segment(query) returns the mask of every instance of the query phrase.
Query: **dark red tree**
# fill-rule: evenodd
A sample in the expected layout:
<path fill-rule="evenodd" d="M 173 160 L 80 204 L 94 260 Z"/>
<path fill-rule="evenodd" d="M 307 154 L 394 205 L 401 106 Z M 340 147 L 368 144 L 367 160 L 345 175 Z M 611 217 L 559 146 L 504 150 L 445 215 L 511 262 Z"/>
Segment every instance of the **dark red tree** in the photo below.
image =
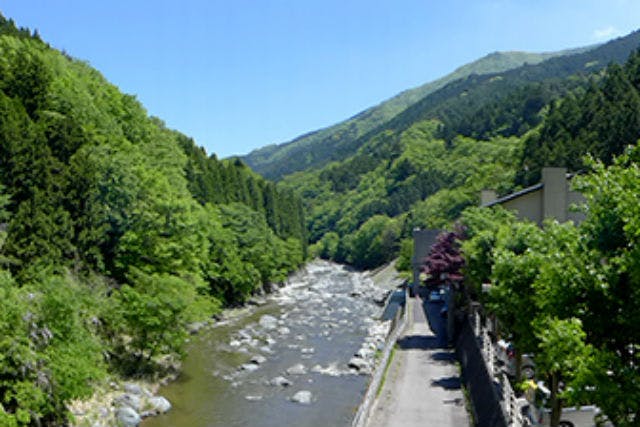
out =
<path fill-rule="evenodd" d="M 428 255 L 425 259 L 423 265 L 422 270 L 427 276 L 425 281 L 426 285 L 433 288 L 448 283 L 457 284 L 462 282 L 463 278 L 461 270 L 464 264 L 464 260 L 460 252 L 460 248 L 459 241 L 463 234 L 461 230 L 454 232 L 445 231 L 438 235 L 436 241 L 432 246 Z"/>

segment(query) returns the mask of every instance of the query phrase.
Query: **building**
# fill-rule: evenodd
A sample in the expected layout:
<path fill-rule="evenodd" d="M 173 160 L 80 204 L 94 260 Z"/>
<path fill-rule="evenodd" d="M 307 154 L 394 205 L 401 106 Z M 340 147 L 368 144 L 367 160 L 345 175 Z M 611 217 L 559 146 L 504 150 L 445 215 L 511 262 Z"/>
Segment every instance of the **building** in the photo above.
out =
<path fill-rule="evenodd" d="M 429 253 L 431 247 L 436 241 L 436 239 L 441 230 L 435 229 L 430 229 L 424 230 L 417 228 L 413 230 L 413 240 L 414 244 L 412 261 L 413 279 L 413 289 L 417 289 L 420 283 L 420 277 L 421 269 L 425 259 Z"/>
<path fill-rule="evenodd" d="M 500 205 L 509 210 L 514 211 L 519 219 L 527 219 L 541 225 L 545 218 L 554 218 L 560 222 L 573 221 L 576 225 L 585 219 L 584 213 L 575 211 L 570 206 L 584 202 L 584 198 L 581 193 L 570 189 L 570 184 L 573 174 L 568 174 L 566 168 L 548 167 L 542 169 L 542 181 L 539 183 L 498 199 L 494 190 L 483 190 L 481 196 L 481 206 L 486 207 Z"/>

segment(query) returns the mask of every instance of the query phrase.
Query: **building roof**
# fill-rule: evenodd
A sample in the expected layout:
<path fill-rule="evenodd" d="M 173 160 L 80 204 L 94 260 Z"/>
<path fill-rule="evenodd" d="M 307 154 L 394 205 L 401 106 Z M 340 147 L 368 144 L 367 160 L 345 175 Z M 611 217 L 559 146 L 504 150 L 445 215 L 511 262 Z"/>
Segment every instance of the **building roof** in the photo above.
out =
<path fill-rule="evenodd" d="M 517 198 L 526 194 L 534 192 L 543 188 L 543 183 L 539 183 L 532 186 L 523 189 L 492 201 L 482 204 L 481 207 L 489 207 L 504 203 L 513 199 Z"/>

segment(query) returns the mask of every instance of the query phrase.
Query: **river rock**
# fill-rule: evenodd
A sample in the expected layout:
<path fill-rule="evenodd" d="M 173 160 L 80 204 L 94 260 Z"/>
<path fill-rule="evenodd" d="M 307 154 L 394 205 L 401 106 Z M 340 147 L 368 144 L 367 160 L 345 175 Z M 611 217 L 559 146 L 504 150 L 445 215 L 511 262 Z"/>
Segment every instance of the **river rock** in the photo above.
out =
<path fill-rule="evenodd" d="M 111 413 L 109 409 L 109 408 L 102 406 L 98 408 L 97 412 L 100 418 L 107 418 L 110 414 Z"/>
<path fill-rule="evenodd" d="M 307 373 L 307 369 L 306 368 L 303 364 L 299 363 L 288 368 L 286 371 L 289 375 L 303 375 Z"/>
<path fill-rule="evenodd" d="M 141 386 L 137 384 L 133 383 L 125 383 L 124 386 L 124 390 L 128 393 L 132 394 L 139 395 L 143 394 L 143 390 Z"/>
<path fill-rule="evenodd" d="M 266 354 L 272 354 L 273 352 L 273 350 L 268 346 L 262 346 L 258 349 L 262 352 Z"/>
<path fill-rule="evenodd" d="M 118 406 L 129 407 L 136 411 L 139 411 L 141 407 L 141 399 L 137 394 L 126 393 L 119 396 L 114 400 L 114 404 Z"/>
<path fill-rule="evenodd" d="M 291 397 L 291 401 L 302 404 L 311 404 L 312 402 L 312 397 L 313 397 L 311 392 L 306 390 L 301 390 L 296 393 Z"/>
<path fill-rule="evenodd" d="M 340 376 L 344 374 L 338 367 L 336 363 L 332 363 L 325 368 L 318 364 L 314 366 L 311 368 L 311 372 L 317 373 L 334 377 L 336 377 Z"/>
<path fill-rule="evenodd" d="M 378 289 L 372 297 L 373 302 L 380 306 L 384 306 L 388 296 L 391 292 L 390 290 L 384 289 Z"/>
<path fill-rule="evenodd" d="M 126 427 L 137 427 L 142 420 L 139 414 L 135 410 L 128 406 L 124 406 L 117 409 L 116 414 L 116 418 L 119 426 Z"/>
<path fill-rule="evenodd" d="M 370 362 L 360 357 L 354 356 L 356 357 L 351 358 L 348 364 L 349 367 L 355 369 L 360 373 L 364 374 L 368 374 L 371 370 L 371 366 Z"/>
<path fill-rule="evenodd" d="M 251 333 L 245 329 L 242 329 L 237 332 L 241 340 L 251 340 L 253 337 Z M 268 317 L 272 317 L 270 316 L 265 316 Z"/>
<path fill-rule="evenodd" d="M 358 351 L 355 355 L 363 359 L 372 359 L 375 353 L 371 348 L 363 347 L 358 350 Z"/>
<path fill-rule="evenodd" d="M 240 370 L 246 371 L 248 372 L 252 372 L 256 371 L 259 367 L 260 366 L 254 363 L 247 363 L 240 366 Z"/>
<path fill-rule="evenodd" d="M 141 412 L 139 416 L 143 419 L 151 417 L 154 417 L 160 414 L 159 413 L 158 411 L 154 409 L 149 409 L 151 410 L 146 410 Z"/>
<path fill-rule="evenodd" d="M 195 322 L 188 325 L 187 324 L 187 328 L 188 332 L 192 335 L 196 334 L 208 324 L 206 321 L 202 321 L 204 322 Z"/>
<path fill-rule="evenodd" d="M 286 378 L 282 376 L 279 376 L 274 378 L 269 381 L 269 385 L 276 386 L 286 387 L 291 386 L 292 382 Z"/>
<path fill-rule="evenodd" d="M 249 395 L 245 396 L 245 399 L 249 401 L 257 401 L 262 400 L 262 396 L 260 395 Z"/>
<path fill-rule="evenodd" d="M 290 333 L 290 329 L 288 327 L 284 326 L 281 326 L 283 327 L 278 328 L 278 333 L 282 335 L 286 335 Z"/>
<path fill-rule="evenodd" d="M 267 358 L 261 355 L 256 355 L 251 358 L 250 362 L 257 365 L 261 365 L 262 363 L 266 362 Z"/>
<path fill-rule="evenodd" d="M 156 396 L 149 398 L 148 402 L 152 406 L 153 410 L 155 410 L 159 413 L 165 413 L 170 410 L 172 406 L 168 399 L 162 396 Z"/>
<path fill-rule="evenodd" d="M 302 354 L 311 354 L 315 353 L 315 349 L 313 347 L 310 347 L 306 348 L 302 348 L 301 351 Z"/>
<path fill-rule="evenodd" d="M 248 302 L 249 305 L 259 306 L 263 306 L 267 304 L 267 300 L 265 298 L 259 297 L 253 297 L 255 298 L 251 298 Z"/>
<path fill-rule="evenodd" d="M 268 315 L 264 315 L 260 318 L 259 323 L 261 327 L 267 330 L 272 330 L 277 328 L 278 326 L 278 321 L 275 317 Z"/>

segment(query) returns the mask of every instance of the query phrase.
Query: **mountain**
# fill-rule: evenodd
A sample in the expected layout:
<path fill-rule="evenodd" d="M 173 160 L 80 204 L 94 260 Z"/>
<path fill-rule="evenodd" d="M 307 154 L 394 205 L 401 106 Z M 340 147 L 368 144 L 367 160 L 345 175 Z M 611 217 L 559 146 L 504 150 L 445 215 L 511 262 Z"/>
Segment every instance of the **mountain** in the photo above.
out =
<path fill-rule="evenodd" d="M 321 167 L 333 159 L 331 154 L 333 150 L 345 146 L 349 146 L 359 138 L 430 94 L 452 82 L 469 76 L 503 72 L 527 64 L 536 64 L 550 58 L 586 51 L 593 48 L 593 46 L 550 53 L 504 52 L 495 52 L 473 62 L 460 67 L 453 72 L 437 80 L 403 92 L 342 122 L 324 129 L 303 135 L 287 143 L 270 145 L 253 151 L 241 159 L 254 170 L 269 179 L 279 179 L 288 174 L 302 170 Z"/>
<path fill-rule="evenodd" d="M 613 108 L 606 99 L 613 97 L 612 103 L 621 103 L 615 95 L 628 93 L 627 105 L 637 105 L 635 93 L 628 89 L 634 84 L 632 78 L 619 79 L 613 85 L 609 76 L 640 46 L 640 31 L 589 50 L 549 59 L 534 65 L 526 65 L 499 73 L 467 76 L 433 92 L 359 138 L 332 150 L 332 161 L 319 168 L 300 171 L 284 177 L 280 184 L 300 193 L 305 200 L 310 241 L 316 254 L 365 268 L 373 267 L 397 255 L 402 239 L 409 237 L 413 227 L 440 228 L 448 226 L 466 206 L 477 204 L 479 189 L 494 188 L 503 194 L 535 179 L 536 169 L 523 178 L 519 168 L 539 169 L 553 159 L 556 164 L 567 163 L 568 156 L 578 160 L 588 147 L 597 146 L 595 139 L 607 140 L 636 133 L 635 116 L 629 109 Z M 598 109 L 599 125 L 588 127 L 591 133 L 569 149 L 564 142 L 580 130 L 566 128 L 589 120 L 594 109 L 556 108 L 556 104 L 564 105 L 571 97 L 579 97 L 586 91 L 595 93 L 589 99 L 592 104 L 602 104 Z M 625 142 L 620 141 L 613 146 L 598 151 L 609 157 L 619 153 Z M 614 132 L 605 123 L 614 111 L 616 127 L 628 130 Z M 580 111 L 580 121 L 560 111 Z M 548 143 L 535 135 L 553 135 Z M 606 88 L 596 91 L 588 88 L 605 84 Z"/>

